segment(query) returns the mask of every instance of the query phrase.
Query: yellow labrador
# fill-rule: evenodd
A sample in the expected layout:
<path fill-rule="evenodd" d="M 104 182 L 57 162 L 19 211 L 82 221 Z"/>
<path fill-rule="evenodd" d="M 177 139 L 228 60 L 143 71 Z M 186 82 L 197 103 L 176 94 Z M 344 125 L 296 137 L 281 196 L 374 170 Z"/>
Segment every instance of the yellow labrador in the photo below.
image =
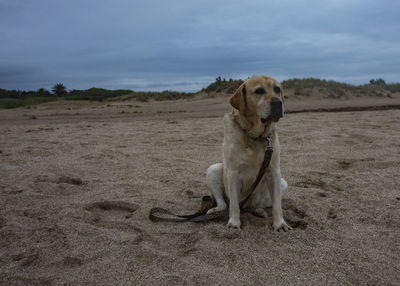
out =
<path fill-rule="evenodd" d="M 282 87 L 279 82 L 269 76 L 254 76 L 242 84 L 230 99 L 230 103 L 233 108 L 231 113 L 225 114 L 224 119 L 223 162 L 211 165 L 207 171 L 207 184 L 217 204 L 215 208 L 209 209 L 208 214 L 228 208 L 224 196 L 229 200 L 229 216 L 228 227 L 240 229 L 240 203 L 251 193 L 251 187 L 256 178 L 264 158 L 265 148 L 268 136 L 270 138 L 273 152 L 269 167 L 260 182 L 244 205 L 244 209 L 262 217 L 266 217 L 265 208 L 272 206 L 273 229 L 277 231 L 287 231 L 291 229 L 283 219 L 281 200 L 288 186 L 285 180 L 281 179 L 280 164 L 280 149 L 277 131 L 275 124 L 284 114 Z"/>

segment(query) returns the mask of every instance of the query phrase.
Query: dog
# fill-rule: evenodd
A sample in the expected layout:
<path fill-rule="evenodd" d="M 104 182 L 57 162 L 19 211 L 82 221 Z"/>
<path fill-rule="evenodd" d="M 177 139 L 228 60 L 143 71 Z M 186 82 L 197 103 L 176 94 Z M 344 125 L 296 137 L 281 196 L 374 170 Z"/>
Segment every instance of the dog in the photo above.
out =
<path fill-rule="evenodd" d="M 281 203 L 282 198 L 288 186 L 287 182 L 281 178 L 280 165 L 280 148 L 276 124 L 284 113 L 284 99 L 282 87 L 278 81 L 269 76 L 254 76 L 245 81 L 237 90 L 229 100 L 233 111 L 224 115 L 223 163 L 212 164 L 207 170 L 206 182 L 216 203 L 215 207 L 208 210 L 208 214 L 224 210 L 228 207 L 225 198 L 229 201 L 229 215 L 228 228 L 240 229 L 241 225 L 240 218 L 240 203 L 246 199 L 243 209 L 261 217 L 268 217 L 265 208 L 272 206 L 272 226 L 275 231 L 286 232 L 292 228 L 284 221 Z M 263 177 L 252 193 L 251 187 L 255 180 L 264 159 L 265 147 L 269 140 L 273 150 L 270 163 Z"/>

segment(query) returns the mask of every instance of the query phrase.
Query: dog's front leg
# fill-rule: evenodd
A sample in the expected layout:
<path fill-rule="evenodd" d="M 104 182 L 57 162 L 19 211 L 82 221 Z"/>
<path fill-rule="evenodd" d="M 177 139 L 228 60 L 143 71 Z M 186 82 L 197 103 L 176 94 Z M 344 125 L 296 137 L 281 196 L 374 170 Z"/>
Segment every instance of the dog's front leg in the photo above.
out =
<path fill-rule="evenodd" d="M 277 172 L 268 172 L 268 176 L 269 188 L 271 196 L 272 202 L 272 211 L 273 225 L 273 229 L 276 231 L 283 231 L 285 232 L 291 229 L 291 227 L 287 225 L 283 218 L 283 215 L 281 203 L 281 177 L 279 173 Z"/>
<path fill-rule="evenodd" d="M 240 181 L 238 172 L 233 172 L 228 175 L 228 180 L 229 202 L 229 220 L 227 225 L 229 229 L 230 228 L 240 229 L 240 208 L 239 203 L 241 187 L 241 181 Z"/>

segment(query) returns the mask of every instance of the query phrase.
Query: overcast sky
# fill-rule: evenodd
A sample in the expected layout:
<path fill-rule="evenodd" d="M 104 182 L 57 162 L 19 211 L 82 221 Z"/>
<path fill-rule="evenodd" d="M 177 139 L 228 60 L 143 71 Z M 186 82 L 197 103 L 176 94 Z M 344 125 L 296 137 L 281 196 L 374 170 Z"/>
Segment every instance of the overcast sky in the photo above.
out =
<path fill-rule="evenodd" d="M 13 89 L 28 89 L 49 88 L 57 82 L 64 83 L 68 89 L 86 89 L 94 86 L 113 89 L 126 88 L 137 90 L 173 90 L 194 91 L 206 86 L 218 76 L 244 79 L 255 74 L 266 74 L 282 80 L 294 77 L 315 77 L 336 80 L 356 84 L 368 82 L 371 78 L 383 78 L 388 82 L 400 82 L 400 1 L 337 0 L 327 1 L 294 0 L 230 1 L 208 0 L 204 1 L 150 0 L 145 1 L 97 0 L 0 0 L 0 88 Z"/>

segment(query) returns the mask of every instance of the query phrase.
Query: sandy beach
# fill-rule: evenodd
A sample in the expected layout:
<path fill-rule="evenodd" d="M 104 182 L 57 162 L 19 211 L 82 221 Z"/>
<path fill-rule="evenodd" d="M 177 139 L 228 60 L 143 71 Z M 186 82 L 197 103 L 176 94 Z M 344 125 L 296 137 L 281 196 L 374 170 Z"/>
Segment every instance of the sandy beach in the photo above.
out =
<path fill-rule="evenodd" d="M 178 213 L 191 213 L 197 206 L 201 197 L 209 193 L 205 184 L 205 171 L 210 164 L 222 161 L 221 147 L 223 135 L 222 115 L 230 110 L 227 96 L 205 97 L 175 101 L 145 102 L 130 101 L 105 103 L 55 102 L 32 107 L 0 111 L 0 285 L 400 285 L 400 201 L 399 182 L 400 160 L 400 109 L 372 111 L 290 113 L 296 111 L 323 108 L 358 106 L 399 105 L 399 94 L 389 98 L 378 97 L 337 99 L 287 97 L 286 103 L 287 115 L 278 123 L 281 146 L 281 173 L 290 185 L 283 202 L 284 218 L 294 229 L 287 233 L 272 232 L 271 214 L 265 219 L 241 212 L 242 231 L 227 230 L 225 219 L 204 223 L 154 223 L 147 218 L 151 207 L 162 206 Z"/>

